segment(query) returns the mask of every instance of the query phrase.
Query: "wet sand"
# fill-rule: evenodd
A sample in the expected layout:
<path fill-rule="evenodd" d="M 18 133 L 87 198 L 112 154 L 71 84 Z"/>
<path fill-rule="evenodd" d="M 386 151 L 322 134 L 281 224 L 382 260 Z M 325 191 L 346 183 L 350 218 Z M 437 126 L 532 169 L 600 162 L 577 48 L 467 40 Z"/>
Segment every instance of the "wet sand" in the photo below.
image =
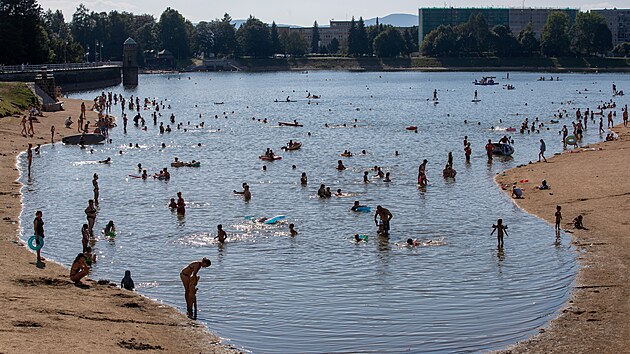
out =
<path fill-rule="evenodd" d="M 68 269 L 50 260 L 46 260 L 44 269 L 36 267 L 36 257 L 18 241 L 19 216 L 21 209 L 21 184 L 16 181 L 19 173 L 15 165 L 18 154 L 26 150 L 28 143 L 43 144 L 50 142 L 50 127 L 55 124 L 56 130 L 55 142 L 60 141 L 62 136 L 77 134 L 76 121 L 79 115 L 81 101 L 65 99 L 65 111 L 45 114 L 35 126 L 35 138 L 26 138 L 21 135 L 20 117 L 8 117 L 0 119 L 0 267 L 0 305 L 2 315 L 0 319 L 0 353 L 66 353 L 74 351 L 89 352 L 128 353 L 130 349 L 152 352 L 202 353 L 230 353 L 238 351 L 219 342 L 219 338 L 175 309 L 112 285 L 100 285 L 90 280 L 84 280 L 85 287 L 77 287 L 70 281 Z M 64 127 L 64 120 L 70 115 L 75 122 L 70 130 Z M 88 120 L 95 122 L 98 114 L 88 111 Z M 71 207 L 69 211 L 83 213 L 83 207 Z M 22 225 L 28 234 L 32 229 L 32 224 Z M 38 179 L 46 176 L 33 176 L 35 189 Z M 77 230 L 77 243 L 80 249 L 80 230 Z M 33 164 L 43 157 L 34 155 Z M 86 101 L 89 110 L 93 102 Z M 125 269 L 120 269 L 122 278 Z M 119 283 L 120 279 L 110 279 Z"/>
<path fill-rule="evenodd" d="M 556 204 L 562 206 L 562 228 L 568 231 L 561 237 L 571 237 L 578 252 L 578 259 L 581 266 L 569 301 L 547 328 L 540 330 L 540 334 L 503 351 L 505 353 L 628 353 L 630 349 L 630 137 L 630 129 L 619 126 L 614 130 L 619 134 L 619 141 L 597 143 L 591 146 L 595 151 L 576 149 L 579 153 L 566 152 L 548 159 L 548 163 L 536 163 L 507 171 L 497 176 L 496 180 L 500 185 L 511 184 L 516 181 L 529 180 L 525 183 L 517 183 L 524 189 L 524 199 L 514 200 L 519 207 L 554 224 Z M 584 218 L 584 226 L 589 230 L 576 230 L 571 222 L 580 213 Z M 546 190 L 534 189 L 545 178 L 552 189 Z M 555 236 L 551 232 L 549 239 L 551 245 Z"/>

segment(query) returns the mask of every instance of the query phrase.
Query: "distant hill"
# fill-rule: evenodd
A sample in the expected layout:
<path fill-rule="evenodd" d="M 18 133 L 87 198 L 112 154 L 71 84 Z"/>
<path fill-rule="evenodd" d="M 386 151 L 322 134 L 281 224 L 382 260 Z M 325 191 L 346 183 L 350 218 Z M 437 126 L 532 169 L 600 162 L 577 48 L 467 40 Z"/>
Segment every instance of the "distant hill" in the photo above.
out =
<path fill-rule="evenodd" d="M 418 15 L 398 13 L 399 14 L 390 14 L 386 16 L 378 18 L 380 24 L 391 25 L 397 27 L 407 27 L 418 26 L 418 22 L 419 20 Z M 246 20 L 244 19 L 237 19 L 230 22 L 238 29 Z M 369 19 L 364 19 L 365 25 L 368 26 L 376 24 L 376 18 Z M 303 26 L 296 25 L 282 24 L 276 24 L 280 27 L 303 28 Z M 319 26 L 323 28 L 328 27 L 328 23 L 319 23 Z"/>
<path fill-rule="evenodd" d="M 397 27 L 407 27 L 418 26 L 419 19 L 418 15 L 408 14 L 404 14 L 392 14 L 382 17 L 378 17 L 379 24 L 390 25 Z M 369 19 L 364 19 L 365 25 L 368 26 L 376 24 L 376 18 Z"/>

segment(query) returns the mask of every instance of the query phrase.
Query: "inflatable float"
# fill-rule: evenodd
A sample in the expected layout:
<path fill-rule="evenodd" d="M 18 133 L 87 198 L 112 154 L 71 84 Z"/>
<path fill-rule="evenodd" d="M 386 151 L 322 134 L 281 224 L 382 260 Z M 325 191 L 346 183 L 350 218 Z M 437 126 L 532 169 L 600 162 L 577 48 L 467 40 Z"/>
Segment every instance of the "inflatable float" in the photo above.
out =
<path fill-rule="evenodd" d="M 282 158 L 281 156 L 273 155 L 275 156 L 271 157 L 264 155 L 262 155 L 258 158 L 264 161 L 270 161 L 281 160 Z"/>
<path fill-rule="evenodd" d="M 80 135 L 73 135 L 62 138 L 62 143 L 69 145 L 77 145 L 81 144 L 88 145 L 93 145 L 98 144 L 102 142 L 106 139 L 103 135 L 97 134 L 84 134 Z"/>
<path fill-rule="evenodd" d="M 278 122 L 279 126 L 288 126 L 299 127 L 303 127 L 303 125 L 295 122 Z"/>
<path fill-rule="evenodd" d="M 31 250 L 36 251 L 40 250 L 43 247 L 44 243 L 44 238 L 40 238 L 40 241 L 38 246 L 36 243 L 36 239 L 38 238 L 34 235 L 28 239 L 28 246 Z"/>

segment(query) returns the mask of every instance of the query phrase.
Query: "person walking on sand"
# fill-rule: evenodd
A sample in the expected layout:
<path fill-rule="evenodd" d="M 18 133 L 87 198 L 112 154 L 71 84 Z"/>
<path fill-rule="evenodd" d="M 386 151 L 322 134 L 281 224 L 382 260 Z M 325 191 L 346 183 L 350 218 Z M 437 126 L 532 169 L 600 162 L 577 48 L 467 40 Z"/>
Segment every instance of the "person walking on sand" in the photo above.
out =
<path fill-rule="evenodd" d="M 543 139 L 540 139 L 540 151 L 538 156 L 538 160 L 540 163 L 541 156 L 544 160 L 544 162 L 548 162 L 547 161 L 544 155 L 544 154 L 546 150 L 546 145 Z"/>
<path fill-rule="evenodd" d="M 375 223 L 378 227 L 378 233 L 385 236 L 389 235 L 390 225 L 390 221 L 393 217 L 392 213 L 387 209 L 378 204 L 377 210 L 374 216 Z M 380 224 L 378 219 L 378 218 L 380 219 Z"/>
<path fill-rule="evenodd" d="M 623 111 L 623 115 L 622 113 L 623 119 L 623 123 L 624 127 L 627 127 L 628 119 L 628 111 L 627 104 L 624 110 Z"/>
<path fill-rule="evenodd" d="M 194 291 L 194 286 L 197 282 L 197 274 L 201 268 L 205 268 L 211 266 L 211 262 L 208 258 L 204 258 L 200 261 L 195 261 L 191 263 L 183 269 L 180 273 L 180 278 L 182 281 L 185 291 L 185 297 L 187 308 L 187 312 L 188 316 L 192 318 L 193 314 L 193 300 L 191 297 L 191 290 Z M 195 276 L 194 285 L 190 283 Z"/>
<path fill-rule="evenodd" d="M 21 123 L 22 128 L 21 132 L 21 136 L 22 134 L 25 138 L 27 135 L 27 121 L 26 116 L 25 114 L 22 118 Z"/>
<path fill-rule="evenodd" d="M 35 242 L 38 247 L 43 241 L 45 236 L 44 233 L 44 222 L 42 218 L 42 212 L 38 210 L 35 215 L 34 224 L 33 222 L 34 228 Z M 41 264 L 42 258 L 40 253 L 42 248 L 38 248 L 36 252 L 37 256 L 37 264 Z"/>
<path fill-rule="evenodd" d="M 93 229 L 95 223 L 97 211 L 94 205 L 94 202 L 91 198 L 88 202 L 88 207 L 83 211 L 85 212 L 88 224 L 88 229 L 90 237 L 90 238 L 94 238 L 94 234 Z"/>
<path fill-rule="evenodd" d="M 30 179 L 31 175 L 31 169 L 32 161 L 33 157 L 32 144 L 28 143 L 27 153 L 28 172 L 28 176 Z"/>
<path fill-rule="evenodd" d="M 507 225 L 503 225 L 503 223 L 502 219 L 497 219 L 497 224 L 492 226 L 493 228 L 491 235 L 496 231 L 497 231 L 497 235 L 498 245 L 499 248 L 503 248 L 504 243 L 503 242 L 503 238 L 504 234 L 507 236 L 509 236 L 507 232 Z"/>
<path fill-rule="evenodd" d="M 34 129 L 33 122 L 35 118 L 35 117 L 31 115 L 28 120 L 29 125 L 27 135 L 31 135 L 29 136 L 32 137 L 34 136 Z"/>
<path fill-rule="evenodd" d="M 51 127 L 51 143 L 54 144 L 55 127 L 53 124 Z"/>

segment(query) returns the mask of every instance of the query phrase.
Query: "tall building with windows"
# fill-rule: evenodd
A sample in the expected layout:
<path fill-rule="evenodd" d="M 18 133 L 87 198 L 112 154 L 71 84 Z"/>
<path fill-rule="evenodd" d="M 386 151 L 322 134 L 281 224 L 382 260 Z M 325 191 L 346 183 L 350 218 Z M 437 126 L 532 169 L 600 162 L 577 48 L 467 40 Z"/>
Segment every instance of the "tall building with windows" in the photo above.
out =
<path fill-rule="evenodd" d="M 499 25 L 504 25 L 509 26 L 512 31 L 516 35 L 531 22 L 534 31 L 539 37 L 550 13 L 557 11 L 561 11 L 568 14 L 572 24 L 579 10 L 574 9 L 532 8 L 452 8 L 419 8 L 419 40 L 421 44 L 427 34 L 441 25 L 446 25 L 455 26 L 467 22 L 471 15 L 480 13 L 484 15 L 488 24 L 489 28 Z"/>
<path fill-rule="evenodd" d="M 602 9 L 600 10 L 591 10 L 591 12 L 602 15 L 608 23 L 610 31 L 611 29 L 613 46 L 626 42 L 630 42 L 630 9 Z"/>

